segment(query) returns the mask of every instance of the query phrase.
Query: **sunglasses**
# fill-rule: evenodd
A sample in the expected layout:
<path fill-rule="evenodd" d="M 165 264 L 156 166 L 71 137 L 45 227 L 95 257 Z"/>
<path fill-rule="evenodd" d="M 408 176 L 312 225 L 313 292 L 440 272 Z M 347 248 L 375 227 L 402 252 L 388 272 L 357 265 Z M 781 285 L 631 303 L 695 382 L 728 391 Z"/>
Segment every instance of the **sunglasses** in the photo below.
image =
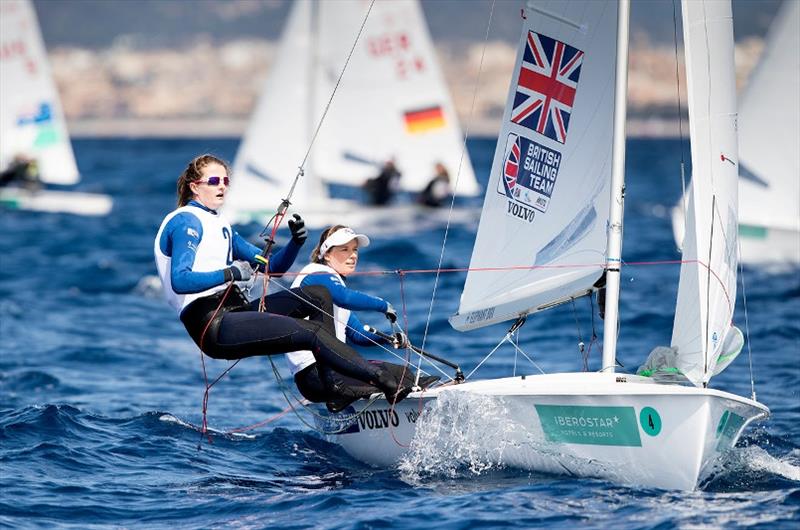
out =
<path fill-rule="evenodd" d="M 211 176 L 206 180 L 200 180 L 196 182 L 201 183 L 211 186 L 218 186 L 221 180 L 225 186 L 229 186 L 230 178 L 228 177 Z"/>

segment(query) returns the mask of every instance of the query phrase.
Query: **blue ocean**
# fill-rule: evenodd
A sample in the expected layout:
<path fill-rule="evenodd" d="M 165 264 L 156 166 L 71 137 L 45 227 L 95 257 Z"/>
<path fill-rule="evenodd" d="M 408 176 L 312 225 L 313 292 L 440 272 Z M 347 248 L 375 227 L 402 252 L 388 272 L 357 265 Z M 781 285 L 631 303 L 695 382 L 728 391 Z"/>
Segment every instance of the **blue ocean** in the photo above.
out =
<path fill-rule="evenodd" d="M 5 210 L 1 212 L 0 265 L 0 526 L 7 528 L 429 528 L 614 528 L 620 530 L 686 528 L 797 528 L 800 521 L 800 272 L 744 268 L 735 322 L 748 333 L 749 347 L 712 385 L 746 397 L 751 393 L 750 363 L 758 399 L 770 407 L 773 416 L 747 430 L 719 472 L 693 492 L 673 492 L 620 486 L 605 481 L 539 474 L 442 455 L 441 471 L 413 477 L 400 469 L 375 469 L 356 461 L 308 426 L 314 422 L 301 410 L 286 413 L 287 403 L 268 358 L 244 359 L 211 390 L 208 409 L 210 438 L 200 435 L 204 386 L 200 354 L 154 284 L 153 238 L 164 215 L 174 208 L 176 178 L 191 157 L 207 151 L 232 160 L 238 142 L 228 139 L 83 139 L 73 142 L 83 179 L 78 189 L 112 194 L 115 204 L 111 215 L 103 219 Z M 681 193 L 679 162 L 689 149 L 676 140 L 630 140 L 628 146 L 626 219 L 623 255 L 631 265 L 623 268 L 619 356 L 623 371 L 634 371 L 654 346 L 669 344 L 680 266 L 658 262 L 680 259 L 672 238 L 668 212 Z M 436 289 L 425 349 L 455 360 L 469 373 L 506 334 L 508 323 L 463 334 L 452 330 L 446 320 L 457 308 L 465 273 L 400 275 L 389 273 L 354 277 L 350 286 L 387 298 L 408 316 L 410 338 L 419 345 L 425 332 L 434 284 Z M 533 316 L 520 331 L 521 346 L 545 372 L 584 369 L 579 341 L 590 351 L 588 370 L 598 369 L 602 328 L 587 299 Z M 447 227 L 427 224 L 424 229 L 396 231 L 377 226 L 355 227 L 373 236 L 373 244 L 362 252 L 359 267 L 363 272 L 437 268 Z M 469 263 L 476 226 L 454 225 L 448 229 L 442 268 L 465 268 Z M 495 142 L 481 138 L 467 144 L 480 181 L 486 184 Z M 475 377 L 506 376 L 514 369 L 514 351 L 501 348 L 477 371 Z M 228 363 L 205 360 L 210 378 L 222 373 Z M 260 226 L 241 227 L 242 234 L 255 239 Z M 277 206 L 280 197 L 263 197 L 265 206 Z M 517 372 L 537 372 L 518 359 Z M 363 315 L 373 325 L 386 325 L 373 315 Z M 274 364 L 287 376 L 283 359 L 277 357 Z"/>

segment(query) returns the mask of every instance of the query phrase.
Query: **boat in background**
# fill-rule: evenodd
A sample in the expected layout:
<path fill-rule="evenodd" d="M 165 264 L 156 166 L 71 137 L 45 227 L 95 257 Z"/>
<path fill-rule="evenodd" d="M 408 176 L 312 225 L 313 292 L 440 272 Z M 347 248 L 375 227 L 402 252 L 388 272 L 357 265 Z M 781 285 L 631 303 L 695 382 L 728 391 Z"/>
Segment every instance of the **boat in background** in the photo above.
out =
<path fill-rule="evenodd" d="M 402 175 L 399 184 L 402 192 L 420 192 L 433 176 L 435 162 L 442 162 L 447 167 L 457 195 L 476 196 L 479 190 L 454 108 L 443 78 L 421 8 L 416 0 L 375 2 L 345 70 L 345 64 L 370 3 L 357 0 L 322 2 L 299 0 L 293 4 L 275 60 L 250 123 L 235 158 L 232 183 L 223 213 L 234 223 L 263 222 L 274 214 L 281 200 L 286 197 L 303 161 L 305 171 L 291 197 L 292 209 L 301 213 L 310 227 L 320 227 L 336 223 L 359 225 L 380 223 L 382 218 L 393 224 L 398 220 L 418 215 L 447 218 L 447 208 L 441 212 L 407 203 L 372 208 L 358 200 L 330 198 L 328 183 L 358 188 L 369 178 L 376 176 L 384 162 L 393 158 Z M 476 208 L 455 216 L 470 221 L 478 220 Z M 342 69 L 344 74 L 328 109 L 328 103 Z M 327 113 L 317 133 L 316 129 L 327 108 Z"/>
<path fill-rule="evenodd" d="M 414 393 L 394 407 L 378 394 L 334 415 L 316 407 L 317 428 L 355 458 L 381 467 L 401 463 L 405 470 L 435 468 L 428 459 L 433 447 L 442 449 L 433 459 L 487 459 L 489 464 L 557 474 L 605 478 L 614 482 L 658 488 L 692 490 L 711 474 L 748 425 L 769 415 L 769 409 L 755 400 L 708 387 L 712 376 L 720 372 L 742 347 L 742 334 L 732 323 L 736 290 L 737 152 L 732 18 L 729 0 L 682 0 L 692 146 L 693 188 L 671 347 L 655 347 L 636 375 L 615 372 L 623 216 L 629 0 L 529 1 L 476 240 L 458 311 L 449 321 L 456 330 L 467 331 L 506 321 L 514 323 L 499 343 L 511 342 L 516 353 L 525 354 L 514 341 L 515 332 L 533 314 L 593 293 L 605 282 L 606 296 L 601 371 L 514 376 L 445 385 Z"/>
<path fill-rule="evenodd" d="M 739 212 L 740 262 L 750 265 L 800 267 L 800 147 L 800 58 L 800 1 L 786 0 L 776 14 L 767 36 L 762 58 L 752 74 L 740 101 L 738 126 L 739 134 L 740 172 L 739 189 L 740 203 Z M 686 202 L 684 198 L 672 211 L 673 230 L 676 241 L 680 247 L 683 240 Z"/>
<path fill-rule="evenodd" d="M 41 184 L 73 185 L 79 182 L 80 178 L 57 91 L 50 70 L 43 41 L 34 9 L 30 0 L 4 0 L 0 5 L 0 169 L 8 168 L 19 158 L 35 161 Z M 82 215 L 107 215 L 111 209 L 113 200 L 107 195 L 70 191 L 19 187 L 15 185 L 0 187 L 0 204 L 10 208 L 49 212 L 61 212 Z"/>

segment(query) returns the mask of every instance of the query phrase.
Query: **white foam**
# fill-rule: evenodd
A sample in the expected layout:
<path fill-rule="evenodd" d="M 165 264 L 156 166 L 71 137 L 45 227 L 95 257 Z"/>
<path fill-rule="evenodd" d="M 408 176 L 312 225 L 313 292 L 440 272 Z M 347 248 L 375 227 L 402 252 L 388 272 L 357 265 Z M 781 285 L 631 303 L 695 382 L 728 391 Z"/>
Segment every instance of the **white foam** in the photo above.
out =
<path fill-rule="evenodd" d="M 800 482 L 800 464 L 800 449 L 794 449 L 787 455 L 781 458 L 777 458 L 771 455 L 765 450 L 758 446 L 750 446 L 742 449 L 742 459 L 750 469 L 758 471 L 764 471 L 794 481 Z"/>
<path fill-rule="evenodd" d="M 442 392 L 437 400 L 427 407 L 417 422 L 417 427 L 408 452 L 399 463 L 402 478 L 412 483 L 427 475 L 454 477 L 465 473 L 477 475 L 503 466 L 504 454 L 518 428 L 513 422 L 499 419 L 508 417 L 505 404 L 497 398 L 461 392 Z"/>
<path fill-rule="evenodd" d="M 170 423 L 174 423 L 182 427 L 191 429 L 196 431 L 201 432 L 201 427 L 195 425 L 170 414 L 164 414 L 159 417 L 159 421 Z M 205 431 L 211 435 L 226 436 L 234 438 L 255 439 L 256 435 L 246 433 L 234 432 L 227 432 L 214 429 L 210 427 Z"/>

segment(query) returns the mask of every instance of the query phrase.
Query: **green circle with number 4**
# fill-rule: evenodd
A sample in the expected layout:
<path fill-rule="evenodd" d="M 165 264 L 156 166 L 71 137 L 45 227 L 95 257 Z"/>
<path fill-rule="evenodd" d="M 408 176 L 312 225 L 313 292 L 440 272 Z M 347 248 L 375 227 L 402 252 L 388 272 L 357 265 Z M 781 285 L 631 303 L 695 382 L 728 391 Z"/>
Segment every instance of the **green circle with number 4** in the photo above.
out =
<path fill-rule="evenodd" d="M 655 436 L 660 433 L 662 424 L 659 413 L 654 409 L 650 407 L 644 407 L 639 414 L 640 424 L 645 433 L 651 436 Z"/>

